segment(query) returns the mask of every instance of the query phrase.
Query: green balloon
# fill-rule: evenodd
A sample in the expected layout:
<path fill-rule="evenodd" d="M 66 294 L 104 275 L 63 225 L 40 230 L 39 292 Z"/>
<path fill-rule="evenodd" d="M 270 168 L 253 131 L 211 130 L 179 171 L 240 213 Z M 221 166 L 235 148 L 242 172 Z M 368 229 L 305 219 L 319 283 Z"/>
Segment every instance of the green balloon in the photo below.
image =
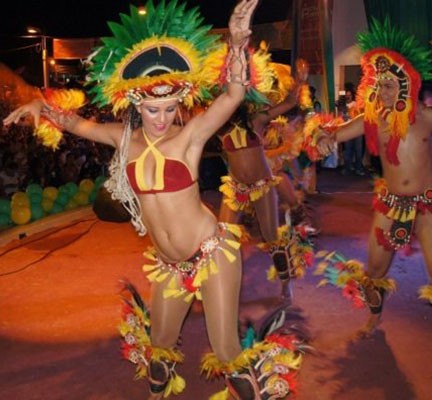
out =
<path fill-rule="evenodd" d="M 70 197 L 71 197 L 77 193 L 79 189 L 77 184 L 73 182 L 69 182 L 65 184 L 65 186 L 68 192 Z"/>
<path fill-rule="evenodd" d="M 64 207 L 56 202 L 55 202 L 51 210 L 50 209 L 50 214 L 57 214 L 62 212 Z"/>
<path fill-rule="evenodd" d="M 56 199 L 54 203 L 60 205 L 62 208 L 68 203 L 69 199 L 69 195 L 66 193 L 59 193 L 59 194 Z"/>
<path fill-rule="evenodd" d="M 0 213 L 10 215 L 11 209 L 10 200 L 2 198 L 0 198 Z"/>
<path fill-rule="evenodd" d="M 31 208 L 31 219 L 34 220 L 32 221 L 37 220 L 45 216 L 45 213 L 41 205 L 39 204 L 33 205 L 32 203 Z"/>
<path fill-rule="evenodd" d="M 96 177 L 95 182 L 94 180 L 95 186 L 99 188 L 107 179 L 107 177 L 102 175 L 98 175 L 100 176 Z"/>
<path fill-rule="evenodd" d="M 68 189 L 65 185 L 61 185 L 58 189 L 58 193 L 59 195 L 63 193 L 67 194 L 67 195 L 69 194 L 69 190 Z"/>
<path fill-rule="evenodd" d="M 40 185 L 36 183 L 32 183 L 27 186 L 25 192 L 29 195 L 34 194 L 32 193 L 42 194 L 43 190 L 41 186 Z"/>
<path fill-rule="evenodd" d="M 93 189 L 90 194 L 89 197 L 89 201 L 90 203 L 94 203 L 95 199 L 96 199 L 97 193 L 98 191 Z"/>
<path fill-rule="evenodd" d="M 3 213 L 4 212 L 0 213 L 0 226 L 6 226 L 10 224 L 11 224 L 11 222 L 9 214 Z"/>
<path fill-rule="evenodd" d="M 31 204 L 41 204 L 42 200 L 42 192 L 32 192 L 34 193 L 29 193 L 28 195 Z"/>

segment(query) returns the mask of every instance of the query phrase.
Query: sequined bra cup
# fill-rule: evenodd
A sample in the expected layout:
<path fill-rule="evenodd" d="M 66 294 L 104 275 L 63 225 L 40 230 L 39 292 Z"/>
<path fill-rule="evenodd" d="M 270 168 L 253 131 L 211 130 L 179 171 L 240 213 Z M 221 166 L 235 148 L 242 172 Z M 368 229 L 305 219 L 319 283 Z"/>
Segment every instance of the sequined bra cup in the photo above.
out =
<path fill-rule="evenodd" d="M 143 152 L 136 160 L 129 162 L 126 168 L 126 172 L 131 186 L 135 193 L 140 194 L 150 194 L 168 192 L 174 192 L 179 191 L 193 185 L 197 181 L 193 179 L 190 171 L 186 164 L 178 160 L 165 157 L 155 146 L 163 137 L 159 138 L 152 143 L 148 138 L 144 131 L 143 135 L 147 144 L 147 148 Z M 155 159 L 156 164 L 155 167 L 154 184 L 151 186 L 145 182 L 144 171 L 144 165 L 146 158 L 150 153 Z"/>
<path fill-rule="evenodd" d="M 262 145 L 262 143 L 259 136 L 255 134 L 251 135 L 247 133 L 246 129 L 238 126 L 235 126 L 230 132 L 223 136 L 222 141 L 225 151 L 232 152 L 248 148 L 258 147 Z"/>

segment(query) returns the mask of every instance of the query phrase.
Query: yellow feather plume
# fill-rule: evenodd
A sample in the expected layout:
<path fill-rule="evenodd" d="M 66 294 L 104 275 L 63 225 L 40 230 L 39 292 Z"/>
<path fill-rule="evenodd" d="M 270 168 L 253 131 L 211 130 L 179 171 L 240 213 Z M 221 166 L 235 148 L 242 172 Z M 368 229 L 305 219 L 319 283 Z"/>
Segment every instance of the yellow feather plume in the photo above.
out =
<path fill-rule="evenodd" d="M 420 288 L 418 292 L 420 300 L 421 299 L 423 299 L 429 301 L 431 304 L 432 302 L 432 285 L 425 285 L 421 287 Z"/>
<path fill-rule="evenodd" d="M 273 264 L 267 271 L 267 280 L 272 281 L 276 281 L 278 278 L 278 274 L 276 269 Z"/>
<path fill-rule="evenodd" d="M 58 112 L 68 113 L 76 110 L 84 105 L 86 100 L 84 92 L 76 89 L 67 90 L 63 89 L 48 89 L 43 92 L 45 100 L 52 108 Z M 41 139 L 43 145 L 56 151 L 63 136 L 63 135 L 60 129 L 57 125 L 46 118 L 41 118 L 41 122 L 35 130 L 34 135 Z"/>

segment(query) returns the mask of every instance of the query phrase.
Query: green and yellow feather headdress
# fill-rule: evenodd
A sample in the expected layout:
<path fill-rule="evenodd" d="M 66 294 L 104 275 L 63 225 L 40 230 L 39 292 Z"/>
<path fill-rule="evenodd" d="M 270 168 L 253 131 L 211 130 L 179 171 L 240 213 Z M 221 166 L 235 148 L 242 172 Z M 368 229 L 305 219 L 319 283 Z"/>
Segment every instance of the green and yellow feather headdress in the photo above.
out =
<path fill-rule="evenodd" d="M 215 72 L 205 77 L 204 64 L 207 56 L 220 46 L 219 37 L 209 33 L 211 26 L 202 24 L 203 19 L 200 15 L 197 6 L 186 11 L 186 4 L 179 4 L 177 0 L 172 0 L 167 3 L 163 0 L 157 6 L 150 0 L 146 4 L 146 15 L 140 15 L 137 8 L 131 4 L 129 15 L 120 14 L 120 22 L 109 22 L 108 24 L 113 36 L 101 38 L 103 45 L 97 48 L 89 60 L 89 75 L 88 84 L 94 84 L 90 91 L 94 96 L 94 101 L 102 106 L 112 104 L 114 112 L 125 108 L 134 100 L 134 95 L 141 94 L 146 97 L 163 98 L 177 96 L 183 98 L 186 104 L 193 103 L 193 98 L 205 92 L 205 87 L 217 79 Z"/>
<path fill-rule="evenodd" d="M 224 71 L 228 50 L 226 44 L 219 40 L 219 36 L 210 33 L 211 25 L 203 25 L 203 19 L 196 7 L 187 10 L 185 3 L 180 4 L 178 0 L 162 1 L 156 6 L 149 0 L 145 6 L 146 14 L 140 15 L 137 8 L 131 4 L 129 15 L 120 14 L 120 22 L 107 23 L 114 36 L 101 38 L 103 44 L 88 58 L 89 72 L 87 85 L 91 85 L 90 94 L 94 95 L 93 101 L 101 106 L 111 104 L 115 113 L 144 99 L 180 98 L 188 108 L 198 101 L 210 100 L 215 87 L 224 85 Z M 270 87 L 272 77 L 266 70 L 266 65 L 260 66 L 267 57 L 257 51 L 250 59 L 256 70 L 251 84 L 254 89 L 249 89 L 249 96 L 254 95 L 256 91 Z"/>

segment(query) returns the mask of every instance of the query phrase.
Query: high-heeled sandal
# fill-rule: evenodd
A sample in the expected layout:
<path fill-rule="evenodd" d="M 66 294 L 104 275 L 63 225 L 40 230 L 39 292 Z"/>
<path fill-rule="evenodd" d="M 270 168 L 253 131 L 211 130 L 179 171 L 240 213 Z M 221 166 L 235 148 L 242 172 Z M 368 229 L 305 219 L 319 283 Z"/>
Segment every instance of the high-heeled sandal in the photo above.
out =
<path fill-rule="evenodd" d="M 161 361 L 151 361 L 148 368 L 148 378 L 150 390 L 151 393 L 156 394 L 162 393 L 165 389 L 168 383 L 170 376 L 170 370 L 173 366 L 169 366 L 167 362 Z"/>
<path fill-rule="evenodd" d="M 383 307 L 384 299 L 386 291 L 385 289 L 381 288 L 377 288 L 373 287 L 372 290 L 377 299 L 377 301 L 375 302 L 371 301 L 371 297 L 369 293 L 368 295 L 368 290 L 371 290 L 370 288 L 363 288 L 363 294 L 364 300 L 367 306 L 368 306 L 372 315 L 381 314 Z"/>
<path fill-rule="evenodd" d="M 247 368 L 241 373 L 236 373 L 226 376 L 226 385 L 231 395 L 236 400 L 261 400 L 260 389 L 256 378 L 252 368 Z"/>

